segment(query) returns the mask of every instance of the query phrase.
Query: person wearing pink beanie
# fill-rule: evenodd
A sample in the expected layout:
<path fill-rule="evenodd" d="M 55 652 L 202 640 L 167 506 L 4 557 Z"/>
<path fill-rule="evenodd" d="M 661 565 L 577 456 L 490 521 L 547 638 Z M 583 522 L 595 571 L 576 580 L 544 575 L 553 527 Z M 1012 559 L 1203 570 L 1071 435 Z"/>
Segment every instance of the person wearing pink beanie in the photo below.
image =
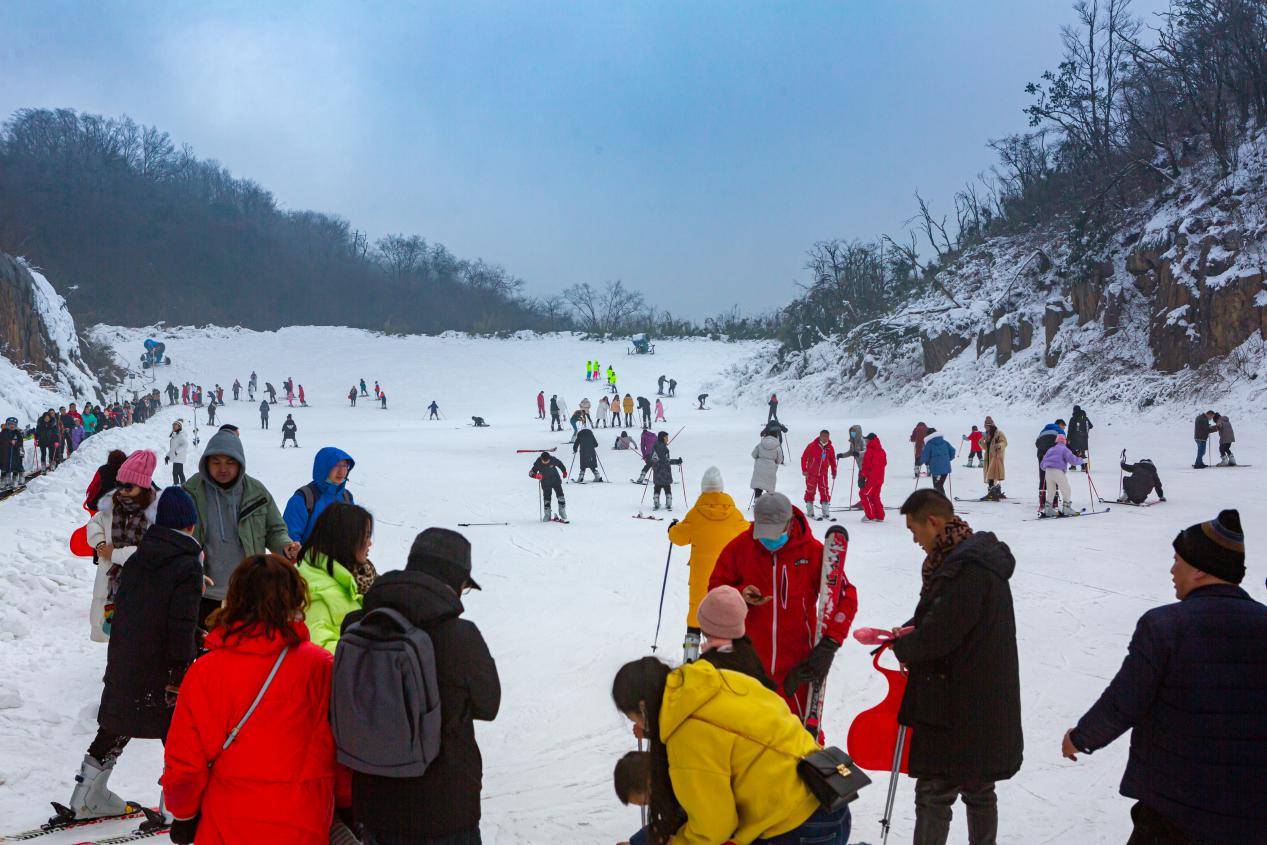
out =
<path fill-rule="evenodd" d="M 700 659 L 718 668 L 737 672 L 754 678 L 771 690 L 775 690 L 775 686 L 762 664 L 751 642 L 747 636 L 745 627 L 748 605 L 738 590 L 728 584 L 710 590 L 700 603 L 697 614 L 701 632 L 704 637 Z"/>
<path fill-rule="evenodd" d="M 99 499 L 100 510 L 90 519 L 86 529 L 87 540 L 95 552 L 96 571 L 90 615 L 90 634 L 93 641 L 104 642 L 108 640 L 116 590 L 122 568 L 135 551 L 146 531 L 156 521 L 157 497 L 153 488 L 152 477 L 157 465 L 157 456 L 153 451 L 140 450 L 129 456 L 118 468 L 114 492 Z"/>
<path fill-rule="evenodd" d="M 157 454 L 150 450 L 138 450 L 130 455 L 120 467 L 117 473 L 116 478 L 119 485 L 131 484 L 143 488 L 153 488 L 153 474 L 157 465 Z"/>

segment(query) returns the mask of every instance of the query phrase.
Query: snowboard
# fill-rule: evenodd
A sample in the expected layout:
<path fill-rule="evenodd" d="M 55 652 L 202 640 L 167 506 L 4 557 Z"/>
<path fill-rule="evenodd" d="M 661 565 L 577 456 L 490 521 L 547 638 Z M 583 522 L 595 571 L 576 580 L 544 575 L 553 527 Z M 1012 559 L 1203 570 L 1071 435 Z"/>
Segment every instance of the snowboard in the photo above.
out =
<path fill-rule="evenodd" d="M 844 610 L 840 607 L 850 585 L 845 570 L 849 539 L 848 531 L 843 526 L 835 525 L 828 528 L 823 541 L 822 573 L 817 603 L 817 620 L 814 640 L 816 644 L 822 638 L 827 620 L 843 619 Z M 820 737 L 825 694 L 825 680 L 811 683 L 804 722 L 807 729 L 816 738 Z"/>

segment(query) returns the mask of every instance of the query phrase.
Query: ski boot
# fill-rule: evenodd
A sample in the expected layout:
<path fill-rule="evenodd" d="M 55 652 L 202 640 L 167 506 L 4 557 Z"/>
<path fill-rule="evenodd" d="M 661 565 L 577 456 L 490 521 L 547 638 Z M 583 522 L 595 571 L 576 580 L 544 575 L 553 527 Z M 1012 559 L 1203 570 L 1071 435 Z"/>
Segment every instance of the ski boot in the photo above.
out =
<path fill-rule="evenodd" d="M 684 651 L 684 662 L 693 662 L 699 658 L 702 634 L 698 629 L 688 628 L 683 645 Z"/>
<path fill-rule="evenodd" d="M 75 777 L 76 782 L 68 807 L 53 801 L 53 806 L 57 814 L 46 824 L 50 828 L 63 826 L 72 822 L 98 818 L 109 818 L 128 815 L 137 809 L 108 789 L 108 782 L 117 758 L 110 758 L 104 763 L 99 762 L 91 755 L 85 755 L 79 772 Z"/>
<path fill-rule="evenodd" d="M 558 511 L 558 519 L 565 523 L 569 521 L 566 510 L 566 503 L 560 500 Z"/>
<path fill-rule="evenodd" d="M 821 518 L 823 520 L 831 520 L 830 511 L 830 502 L 823 501 L 819 503 Z"/>
<path fill-rule="evenodd" d="M 1076 516 L 1080 513 L 1073 508 L 1070 504 L 1066 502 L 1061 507 L 1059 512 L 1061 516 L 1066 517 Z"/>
<path fill-rule="evenodd" d="M 545 504 L 543 511 L 543 522 L 551 522 L 553 518 L 552 511 L 552 506 L 549 504 Z"/>
<path fill-rule="evenodd" d="M 1233 454 L 1229 452 L 1227 456 L 1228 466 L 1237 466 L 1235 458 Z"/>
<path fill-rule="evenodd" d="M 1216 465 L 1218 467 L 1225 467 L 1229 465 L 1228 457 L 1226 455 L 1222 457 Z"/>
<path fill-rule="evenodd" d="M 672 493 L 665 493 L 665 510 L 669 511 L 673 511 L 672 497 Z"/>
<path fill-rule="evenodd" d="M 658 511 L 661 509 L 660 500 L 660 495 L 658 492 L 653 494 L 653 511 Z"/>
<path fill-rule="evenodd" d="M 1040 506 L 1039 515 L 1044 518 L 1052 518 L 1058 515 L 1056 508 L 1049 504 Z"/>

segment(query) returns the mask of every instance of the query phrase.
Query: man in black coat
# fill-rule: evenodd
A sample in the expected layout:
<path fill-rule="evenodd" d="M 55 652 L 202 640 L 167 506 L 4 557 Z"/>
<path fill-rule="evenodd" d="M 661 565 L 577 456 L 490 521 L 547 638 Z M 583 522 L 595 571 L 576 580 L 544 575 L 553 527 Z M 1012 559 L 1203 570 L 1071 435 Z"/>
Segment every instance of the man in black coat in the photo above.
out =
<path fill-rule="evenodd" d="M 599 474 L 598 470 L 597 453 L 598 443 L 592 430 L 588 428 L 579 429 L 573 444 L 573 451 L 575 455 L 579 450 L 580 456 L 581 470 L 577 478 L 578 483 L 583 482 L 586 469 L 590 469 L 596 482 L 600 482 L 604 480 Z"/>
<path fill-rule="evenodd" d="M 1197 453 L 1193 468 L 1199 469 L 1208 467 L 1203 460 L 1207 449 L 1209 436 L 1218 430 L 1218 425 L 1214 421 L 1215 411 L 1209 410 L 1196 417 L 1194 425 L 1194 435 Z"/>
<path fill-rule="evenodd" d="M 917 780 L 914 845 L 942 845 L 947 841 L 953 804 L 961 795 L 967 808 L 968 840 L 975 845 L 994 845 L 997 834 L 997 802 L 994 783 L 1012 777 L 1021 767 L 1023 747 L 1015 621 L 1008 580 L 1016 565 L 1009 548 L 989 532 L 976 533 L 954 514 L 952 503 L 936 490 L 924 489 L 913 493 L 900 508 L 910 532 L 927 554 L 923 567 L 923 586 L 914 617 L 906 624 L 914 629 L 894 641 L 893 652 L 909 670 L 908 683 L 899 714 L 899 722 L 913 729 L 908 773 Z"/>
<path fill-rule="evenodd" d="M 540 483 L 543 506 L 543 521 L 551 521 L 552 517 L 551 496 L 557 497 L 560 519 L 567 522 L 566 501 L 562 487 L 562 478 L 566 478 L 568 474 L 567 467 L 560 461 L 548 452 L 542 451 L 530 469 L 529 475 Z"/>
<path fill-rule="evenodd" d="M 1160 502 L 1166 501 L 1162 484 L 1155 466 L 1151 460 L 1144 458 L 1133 464 L 1126 463 L 1124 450 L 1119 467 L 1126 474 L 1123 478 L 1123 494 L 1117 501 L 1128 502 L 1138 505 L 1143 504 L 1149 495 L 1156 491 Z"/>
<path fill-rule="evenodd" d="M 1245 574 L 1245 545 L 1238 511 L 1225 509 L 1213 520 L 1188 527 L 1175 538 L 1172 576 L 1177 602 L 1148 611 L 1139 619 L 1122 667 L 1096 703 L 1065 736 L 1062 751 L 1072 761 L 1078 752 L 1090 754 L 1110 744 L 1128 729 L 1132 732 L 1128 762 L 1119 792 L 1139 802 L 1131 810 L 1135 828 L 1128 845 L 1262 845 L 1267 842 L 1267 668 L 1267 609 L 1238 586 Z"/>
<path fill-rule="evenodd" d="M 382 574 L 364 597 L 364 610 L 348 614 L 343 624 L 344 630 L 372 609 L 392 608 L 429 634 L 433 642 L 443 721 L 439 754 L 420 778 L 399 778 L 353 773 L 353 803 L 356 817 L 367 825 L 365 845 L 412 845 L 423 842 L 478 843 L 483 761 L 475 737 L 473 720 L 492 721 L 499 711 L 501 692 L 496 665 L 476 624 L 462 618 L 461 594 L 480 587 L 472 578 L 470 544 L 461 534 L 447 529 L 430 528 L 416 536 L 405 570 Z"/>
<path fill-rule="evenodd" d="M 85 755 L 68 806 L 57 805 L 53 823 L 118 815 L 127 812 L 127 803 L 108 789 L 108 780 L 124 747 L 134 738 L 165 739 L 170 725 L 177 691 L 186 671 L 196 656 L 196 632 L 203 587 L 203 569 L 200 561 L 201 545 L 191 536 L 198 515 L 191 497 L 179 487 L 169 487 L 160 496 L 155 523 L 149 527 L 119 576 L 112 616 L 108 617 L 109 642 L 103 690 L 97 717 L 99 728 Z"/>

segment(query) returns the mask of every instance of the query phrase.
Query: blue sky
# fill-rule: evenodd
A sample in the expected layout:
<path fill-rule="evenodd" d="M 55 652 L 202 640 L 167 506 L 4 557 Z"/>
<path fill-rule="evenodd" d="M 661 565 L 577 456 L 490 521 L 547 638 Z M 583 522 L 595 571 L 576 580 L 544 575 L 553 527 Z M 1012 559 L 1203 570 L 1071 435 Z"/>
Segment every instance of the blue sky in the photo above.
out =
<path fill-rule="evenodd" d="M 622 279 L 672 311 L 699 318 L 738 305 L 749 312 L 779 306 L 795 295 L 806 248 L 818 239 L 900 234 L 917 190 L 944 211 L 957 187 L 993 163 L 985 140 L 1025 128 L 1023 85 L 1060 61 L 1059 28 L 1074 18 L 1065 0 L 844 0 L 832 3 L 719 2 L 461 3 L 347 2 L 64 2 L 60 0 L 0 0 L 0 116 L 23 107 L 70 107 L 149 123 L 272 191 L 284 207 L 337 212 L 374 237 L 391 232 L 417 233 L 457 253 L 503 263 L 540 296 L 577 282 Z M 1135 12 L 1146 17 L 1167 5 L 1165 0 L 1135 0 Z"/>

